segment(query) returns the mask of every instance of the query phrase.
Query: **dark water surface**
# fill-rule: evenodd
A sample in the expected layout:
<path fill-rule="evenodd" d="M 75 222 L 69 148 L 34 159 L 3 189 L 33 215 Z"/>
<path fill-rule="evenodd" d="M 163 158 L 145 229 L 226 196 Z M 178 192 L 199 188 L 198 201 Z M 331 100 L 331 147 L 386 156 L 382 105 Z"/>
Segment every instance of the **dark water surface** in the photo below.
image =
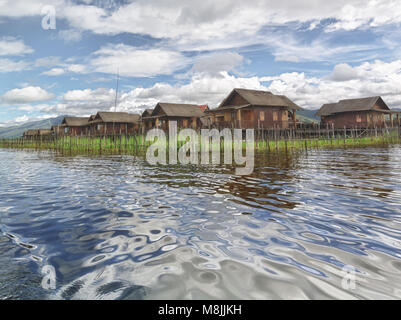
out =
<path fill-rule="evenodd" d="M 148 165 L 143 159 L 126 156 L 88 157 L 84 156 L 66 157 L 44 152 L 11 151 L 0 149 L 0 299 L 269 299 L 273 298 L 330 299 L 401 298 L 401 147 L 315 151 L 301 154 L 266 155 L 257 159 L 257 167 L 251 176 L 235 176 L 231 167 L 156 167 Z M 57 290 L 46 290 L 41 287 L 42 277 L 41 271 L 44 265 L 54 266 L 57 276 Z M 348 269 L 355 270 L 355 287 L 344 285 L 344 277 Z"/>

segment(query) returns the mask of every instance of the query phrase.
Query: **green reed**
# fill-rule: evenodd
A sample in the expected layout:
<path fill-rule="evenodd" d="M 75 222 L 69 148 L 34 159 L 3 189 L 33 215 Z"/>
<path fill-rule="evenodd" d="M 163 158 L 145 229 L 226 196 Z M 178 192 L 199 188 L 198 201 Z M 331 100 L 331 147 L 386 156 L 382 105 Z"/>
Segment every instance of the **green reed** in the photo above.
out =
<path fill-rule="evenodd" d="M 5 148 L 47 150 L 52 150 L 64 153 L 85 154 L 144 154 L 148 148 L 155 141 L 147 141 L 146 136 L 142 134 L 130 136 L 123 135 L 119 136 L 78 137 L 68 136 L 53 138 L 31 139 L 0 139 L 0 147 Z M 401 142 L 400 136 L 396 130 L 385 134 L 362 137 L 335 136 L 315 138 L 297 138 L 291 139 L 281 138 L 277 139 L 257 138 L 253 144 L 255 151 L 262 151 L 267 152 L 291 150 L 303 150 L 322 148 L 354 147 L 390 144 L 397 144 Z M 219 143 L 209 143 L 209 151 L 218 150 L 224 150 L 224 142 L 222 138 Z M 181 148 L 187 141 L 177 141 L 177 149 Z M 242 141 L 242 149 L 246 150 L 246 142 Z M 167 138 L 166 147 L 169 148 L 169 141 Z"/>

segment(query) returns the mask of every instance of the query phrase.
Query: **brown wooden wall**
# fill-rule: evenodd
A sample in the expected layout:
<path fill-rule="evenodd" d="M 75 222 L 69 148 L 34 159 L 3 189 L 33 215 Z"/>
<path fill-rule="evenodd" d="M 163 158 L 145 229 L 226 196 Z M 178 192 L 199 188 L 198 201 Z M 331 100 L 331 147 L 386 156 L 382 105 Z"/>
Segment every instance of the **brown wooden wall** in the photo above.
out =
<path fill-rule="evenodd" d="M 111 135 L 116 134 L 114 135 L 125 134 L 131 134 L 137 132 L 139 129 L 139 124 L 127 123 L 93 123 L 91 124 L 90 125 L 90 134 L 93 135 Z"/>
<path fill-rule="evenodd" d="M 368 111 L 361 111 L 359 112 L 351 112 L 341 113 L 333 115 L 322 117 L 321 120 L 322 126 L 327 124 L 330 126 L 334 125 L 335 128 L 366 128 L 383 127 L 385 122 L 384 115 L 382 112 Z"/>
<path fill-rule="evenodd" d="M 155 118 L 154 121 L 154 125 L 152 125 L 156 128 L 160 128 L 164 130 L 168 130 L 168 122 L 171 121 L 176 121 L 177 123 L 177 127 L 180 128 L 190 128 L 197 129 L 201 127 L 201 125 L 200 118 L 196 117 L 175 117 L 161 116 L 163 117 Z"/>
<path fill-rule="evenodd" d="M 88 134 L 89 130 L 89 126 L 71 126 L 69 127 L 60 127 L 59 132 L 58 130 L 57 135 L 63 136 L 64 135 L 68 135 L 77 136 L 84 135 Z M 68 129 L 66 133 L 66 128 Z"/>
<path fill-rule="evenodd" d="M 213 125 L 241 128 L 289 128 L 289 121 L 292 122 L 291 114 L 288 110 L 278 107 L 260 107 L 254 106 L 248 108 L 223 110 L 219 112 L 217 111 L 213 113 L 209 116 L 209 122 Z M 239 97 L 237 96 L 233 98 Z"/>

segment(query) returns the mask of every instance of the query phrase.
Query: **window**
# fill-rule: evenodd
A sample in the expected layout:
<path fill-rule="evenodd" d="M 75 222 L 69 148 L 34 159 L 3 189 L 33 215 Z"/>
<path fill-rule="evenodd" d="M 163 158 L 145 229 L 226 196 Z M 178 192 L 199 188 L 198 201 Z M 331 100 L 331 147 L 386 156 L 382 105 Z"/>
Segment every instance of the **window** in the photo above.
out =
<path fill-rule="evenodd" d="M 278 112 L 277 111 L 273 111 L 273 121 L 278 121 Z"/>
<path fill-rule="evenodd" d="M 356 121 L 357 123 L 361 123 L 362 122 L 362 118 L 361 115 L 356 115 Z"/>
<path fill-rule="evenodd" d="M 68 133 L 69 132 L 69 128 L 67 127 L 65 127 L 64 130 L 65 133 Z"/>
<path fill-rule="evenodd" d="M 99 124 L 97 126 L 97 130 L 100 131 L 103 129 L 103 125 Z"/>
<path fill-rule="evenodd" d="M 260 121 L 264 121 L 265 119 L 265 112 L 264 111 L 260 111 L 259 115 L 259 119 Z"/>

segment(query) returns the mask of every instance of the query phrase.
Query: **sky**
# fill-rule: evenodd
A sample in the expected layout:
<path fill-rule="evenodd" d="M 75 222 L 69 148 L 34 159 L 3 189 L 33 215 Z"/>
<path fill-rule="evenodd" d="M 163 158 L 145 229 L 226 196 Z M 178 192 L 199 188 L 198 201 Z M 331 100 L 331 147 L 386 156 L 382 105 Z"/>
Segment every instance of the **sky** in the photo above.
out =
<path fill-rule="evenodd" d="M 146 108 L 153 108 L 158 101 L 167 102 L 206 104 L 215 109 L 234 87 L 258 89 L 285 95 L 303 108 L 318 109 L 323 104 L 345 99 L 380 95 L 391 108 L 401 108 L 401 0 L 339 0 L 335 1 L 319 0 L 218 0 L 74 0 L 0 0 L 0 126 L 11 125 L 62 115 L 88 116 L 99 111 L 121 111 L 140 113 Z M 119 85 L 116 102 L 117 76 Z"/>

